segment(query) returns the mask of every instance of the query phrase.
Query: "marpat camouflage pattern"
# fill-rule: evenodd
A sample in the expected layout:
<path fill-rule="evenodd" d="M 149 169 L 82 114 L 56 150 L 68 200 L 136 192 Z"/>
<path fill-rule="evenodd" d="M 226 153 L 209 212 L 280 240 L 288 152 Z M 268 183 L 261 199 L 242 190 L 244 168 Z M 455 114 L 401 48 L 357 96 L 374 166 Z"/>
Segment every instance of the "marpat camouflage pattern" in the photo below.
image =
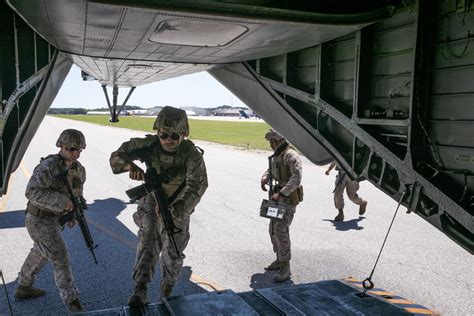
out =
<path fill-rule="evenodd" d="M 79 298 L 79 292 L 75 284 L 70 264 L 67 248 L 62 236 L 62 228 L 59 224 L 59 219 L 64 213 L 64 206 L 69 196 L 65 180 L 65 172 L 73 188 L 75 194 L 82 196 L 83 186 L 86 179 L 85 169 L 79 162 L 75 161 L 68 170 L 64 163 L 63 159 L 58 153 L 42 159 L 40 163 L 34 170 L 33 174 L 28 183 L 25 195 L 29 200 L 27 209 L 40 210 L 42 214 L 34 215 L 28 211 L 25 222 L 27 230 L 34 244 L 23 265 L 19 274 L 18 282 L 20 286 L 28 287 L 33 285 L 36 276 L 48 260 L 52 263 L 54 271 L 54 278 L 63 302 L 68 304 Z"/>
<path fill-rule="evenodd" d="M 174 201 L 170 204 L 172 215 L 175 225 L 183 231 L 174 235 L 177 245 L 181 252 L 179 258 L 175 254 L 167 234 L 164 230 L 162 218 L 157 216 L 156 210 L 157 206 L 153 198 L 149 194 L 138 202 L 138 210 L 133 216 L 135 223 L 139 226 L 136 260 L 133 272 L 133 279 L 137 282 L 149 283 L 153 279 L 156 264 L 159 258 L 161 267 L 161 284 L 175 285 L 185 257 L 183 252 L 186 247 L 190 237 L 189 232 L 190 215 L 206 190 L 208 185 L 207 174 L 202 154 L 191 141 L 184 139 L 180 144 L 177 151 L 173 153 L 167 152 L 162 148 L 157 135 L 148 135 L 144 138 L 134 138 L 122 144 L 119 149 L 111 154 L 110 164 L 114 173 L 124 172 L 123 167 L 138 159 L 136 151 L 149 147 L 146 152 L 153 167 L 159 172 L 166 172 L 171 175 L 171 182 L 162 184 L 167 197 L 171 197 L 185 180 L 185 185 Z"/>

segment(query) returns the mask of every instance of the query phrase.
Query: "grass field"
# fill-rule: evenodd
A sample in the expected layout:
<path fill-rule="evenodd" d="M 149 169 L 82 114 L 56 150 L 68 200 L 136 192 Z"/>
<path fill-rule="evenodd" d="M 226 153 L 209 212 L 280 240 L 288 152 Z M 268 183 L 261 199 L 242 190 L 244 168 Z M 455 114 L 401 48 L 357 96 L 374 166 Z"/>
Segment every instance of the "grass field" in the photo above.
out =
<path fill-rule="evenodd" d="M 190 129 L 190 140 L 203 140 L 233 146 L 249 149 L 271 150 L 268 143 L 264 138 L 265 133 L 269 130 L 269 125 L 265 123 L 255 122 L 241 122 L 225 121 L 203 120 L 197 120 L 189 119 Z M 155 118 L 151 117 L 135 117 L 131 116 L 125 117 L 120 117 L 118 123 L 111 123 L 108 121 L 109 117 L 105 115 L 54 115 L 55 117 L 64 118 L 92 123 L 107 126 L 126 128 L 135 130 L 144 131 L 152 133 L 157 133 L 151 129 Z"/>

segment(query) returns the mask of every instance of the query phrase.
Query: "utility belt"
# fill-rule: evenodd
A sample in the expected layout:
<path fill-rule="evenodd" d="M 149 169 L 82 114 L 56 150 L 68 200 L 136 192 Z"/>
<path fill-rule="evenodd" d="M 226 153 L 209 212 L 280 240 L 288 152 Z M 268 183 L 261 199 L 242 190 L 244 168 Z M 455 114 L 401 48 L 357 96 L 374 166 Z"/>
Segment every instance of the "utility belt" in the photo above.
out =
<path fill-rule="evenodd" d="M 44 218 L 49 218 L 58 217 L 59 215 L 53 212 L 41 209 L 29 203 L 28 204 L 25 212 L 33 215 L 36 216 Z"/>

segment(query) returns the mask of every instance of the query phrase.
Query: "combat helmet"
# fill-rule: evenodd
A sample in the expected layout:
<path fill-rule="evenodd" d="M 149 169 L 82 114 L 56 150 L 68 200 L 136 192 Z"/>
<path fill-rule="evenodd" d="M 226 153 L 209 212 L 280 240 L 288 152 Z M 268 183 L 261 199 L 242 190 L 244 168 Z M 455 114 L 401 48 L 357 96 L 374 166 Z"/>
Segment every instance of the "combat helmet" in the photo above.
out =
<path fill-rule="evenodd" d="M 269 129 L 269 130 L 265 135 L 265 139 L 268 141 L 277 141 L 277 142 L 285 138 L 279 133 L 275 130 L 273 129 Z"/>
<path fill-rule="evenodd" d="M 60 135 L 56 143 L 57 148 L 58 147 L 65 146 L 70 147 L 86 149 L 86 142 L 83 133 L 78 130 L 74 129 L 65 129 Z"/>
<path fill-rule="evenodd" d="M 181 109 L 176 108 L 169 106 L 165 106 L 159 113 L 154 123 L 153 128 L 154 130 L 158 130 L 161 128 L 168 130 L 174 131 L 185 136 L 189 136 L 189 125 L 187 116 L 185 111 Z"/>

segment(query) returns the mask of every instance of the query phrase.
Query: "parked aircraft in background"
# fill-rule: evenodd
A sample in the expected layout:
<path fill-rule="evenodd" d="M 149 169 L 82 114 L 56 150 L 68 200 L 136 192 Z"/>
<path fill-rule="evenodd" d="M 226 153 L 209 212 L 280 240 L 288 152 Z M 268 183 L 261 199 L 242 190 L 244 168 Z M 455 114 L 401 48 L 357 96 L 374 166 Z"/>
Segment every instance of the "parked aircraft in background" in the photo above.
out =
<path fill-rule="evenodd" d="M 250 116 L 243 110 L 241 108 L 239 111 L 240 115 L 240 119 L 241 118 L 249 119 Z"/>
<path fill-rule="evenodd" d="M 150 112 L 147 110 L 127 110 L 126 113 L 126 115 L 132 116 L 139 115 L 148 115 Z"/>
<path fill-rule="evenodd" d="M 259 117 L 256 113 L 251 110 L 247 110 L 239 109 L 240 117 L 241 118 L 247 119 L 252 118 L 259 118 Z"/>

